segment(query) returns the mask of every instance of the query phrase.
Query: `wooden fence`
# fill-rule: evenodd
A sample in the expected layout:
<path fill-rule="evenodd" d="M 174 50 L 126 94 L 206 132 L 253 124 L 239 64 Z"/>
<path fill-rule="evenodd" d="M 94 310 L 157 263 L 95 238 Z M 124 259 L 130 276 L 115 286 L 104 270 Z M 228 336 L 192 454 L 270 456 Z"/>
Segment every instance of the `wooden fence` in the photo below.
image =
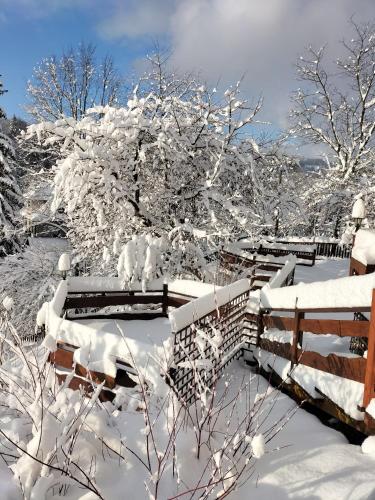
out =
<path fill-rule="evenodd" d="M 180 399 L 188 405 L 195 401 L 206 387 L 211 387 L 224 368 L 232 361 L 241 355 L 245 338 L 243 328 L 243 322 L 249 295 L 249 289 L 209 313 L 197 318 L 188 325 L 174 333 L 174 366 L 169 373 L 170 380 Z M 204 347 L 201 346 L 204 338 L 209 339 Z"/>
<path fill-rule="evenodd" d="M 63 309 L 68 313 L 67 319 L 79 319 L 79 314 L 84 313 L 84 319 L 89 319 L 93 317 L 97 319 L 105 318 L 122 319 L 128 320 L 135 319 L 153 319 L 157 317 L 166 317 L 168 314 L 168 306 L 174 304 L 178 301 L 180 305 L 189 301 L 192 297 L 169 297 L 168 292 L 168 286 L 166 283 L 161 290 L 148 290 L 145 294 L 141 291 L 117 290 L 119 291 L 81 291 L 69 292 L 66 298 Z M 159 309 L 158 311 L 138 312 L 114 312 L 99 314 L 96 312 L 100 309 L 113 306 L 131 306 L 143 304 L 154 305 Z M 71 310 L 74 310 L 74 314 L 68 315 Z"/>
<path fill-rule="evenodd" d="M 274 242 L 286 245 L 305 245 L 307 246 L 316 245 L 316 256 L 322 256 L 336 258 L 350 258 L 351 254 L 351 246 L 341 245 L 339 241 L 333 242 L 316 242 L 312 239 L 311 241 L 288 241 L 279 239 Z"/>
<path fill-rule="evenodd" d="M 316 254 L 316 248 L 311 251 L 304 251 L 300 249 L 293 248 L 293 244 L 288 248 L 280 248 L 268 246 L 263 247 L 262 245 L 258 245 L 260 246 L 256 249 L 256 253 L 260 255 L 272 255 L 276 257 L 282 257 L 291 254 L 295 255 L 299 259 L 303 261 L 298 263 L 301 265 L 308 265 L 312 266 L 315 264 Z"/>
<path fill-rule="evenodd" d="M 291 361 L 292 366 L 301 364 L 328 373 L 364 384 L 363 405 L 364 410 L 375 395 L 375 290 L 373 290 L 372 307 L 338 308 L 300 309 L 269 309 L 258 314 L 246 314 L 247 323 L 257 324 L 256 345 L 260 348 Z M 342 337 L 359 337 L 368 339 L 368 346 L 367 359 L 363 357 L 348 357 L 331 354 L 325 356 L 313 351 L 304 351 L 302 347 L 303 335 L 304 331 L 317 335 L 333 334 Z M 308 319 L 304 316 L 308 313 L 371 312 L 371 320 L 367 321 L 332 319 Z M 265 328 L 273 328 L 283 331 L 289 331 L 293 332 L 291 343 L 282 343 L 264 338 L 263 333 Z M 293 317 L 276 315 L 284 312 L 295 312 Z"/>

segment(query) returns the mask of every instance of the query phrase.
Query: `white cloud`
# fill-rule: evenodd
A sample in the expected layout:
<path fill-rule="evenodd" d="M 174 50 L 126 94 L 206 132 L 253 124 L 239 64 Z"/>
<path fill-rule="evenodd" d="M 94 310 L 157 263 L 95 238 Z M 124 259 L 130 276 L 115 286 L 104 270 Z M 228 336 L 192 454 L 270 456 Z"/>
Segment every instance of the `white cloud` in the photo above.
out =
<path fill-rule="evenodd" d="M 145 35 L 150 36 L 161 35 L 169 31 L 169 24 L 171 16 L 176 6 L 177 0 L 163 0 L 160 2 L 153 0 L 128 0 L 130 1 L 117 2 L 114 7 L 109 17 L 103 19 L 98 26 L 99 33 L 104 37 L 108 39 L 119 38 L 125 36 L 133 38 Z"/>
<path fill-rule="evenodd" d="M 58 11 L 65 8 L 74 8 L 84 6 L 90 4 L 90 0 L 0 0 L 0 8 L 6 11 L 18 11 L 26 17 L 32 17 L 36 18 L 45 17 Z"/>
<path fill-rule="evenodd" d="M 114 3 L 112 14 L 99 25 L 101 34 L 111 38 L 132 37 L 166 34 L 170 37 L 173 51 L 173 61 L 182 70 L 197 69 L 207 81 L 215 82 L 220 78 L 224 84 L 235 81 L 245 74 L 244 89 L 247 94 L 255 97 L 261 93 L 265 98 L 265 117 L 281 124 L 287 115 L 290 91 L 297 86 L 293 65 L 304 48 L 310 44 L 320 46 L 327 42 L 333 53 L 338 50 L 337 41 L 349 33 L 348 19 L 354 14 L 358 20 L 367 20 L 375 17 L 374 0 L 179 0 L 135 0 Z"/>

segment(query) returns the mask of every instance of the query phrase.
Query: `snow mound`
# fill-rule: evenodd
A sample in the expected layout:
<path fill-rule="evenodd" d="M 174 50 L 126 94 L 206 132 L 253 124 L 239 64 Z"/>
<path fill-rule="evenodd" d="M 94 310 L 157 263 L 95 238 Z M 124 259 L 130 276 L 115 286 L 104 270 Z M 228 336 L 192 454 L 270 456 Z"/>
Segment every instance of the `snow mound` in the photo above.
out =
<path fill-rule="evenodd" d="M 297 303 L 298 309 L 321 308 L 356 307 L 370 307 L 372 299 L 372 291 L 375 287 L 375 273 L 359 276 L 353 276 L 335 279 L 322 282 L 315 282 L 308 284 L 300 284 L 293 286 L 280 289 L 272 289 L 264 287 L 261 291 L 261 306 L 265 308 L 295 309 Z"/>
<path fill-rule="evenodd" d="M 375 231 L 371 230 L 360 230 L 355 234 L 355 239 L 354 246 L 352 252 L 352 257 L 365 265 L 371 264 L 375 264 Z"/>

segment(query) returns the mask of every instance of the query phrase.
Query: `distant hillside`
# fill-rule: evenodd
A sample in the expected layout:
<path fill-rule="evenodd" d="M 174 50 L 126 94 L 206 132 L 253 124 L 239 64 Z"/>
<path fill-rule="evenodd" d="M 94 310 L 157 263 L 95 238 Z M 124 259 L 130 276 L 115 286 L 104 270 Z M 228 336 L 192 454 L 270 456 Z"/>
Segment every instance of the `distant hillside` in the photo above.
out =
<path fill-rule="evenodd" d="M 299 164 L 301 169 L 305 171 L 315 171 L 313 172 L 319 171 L 319 170 L 328 168 L 328 165 L 326 160 L 321 158 L 304 158 L 299 160 Z"/>

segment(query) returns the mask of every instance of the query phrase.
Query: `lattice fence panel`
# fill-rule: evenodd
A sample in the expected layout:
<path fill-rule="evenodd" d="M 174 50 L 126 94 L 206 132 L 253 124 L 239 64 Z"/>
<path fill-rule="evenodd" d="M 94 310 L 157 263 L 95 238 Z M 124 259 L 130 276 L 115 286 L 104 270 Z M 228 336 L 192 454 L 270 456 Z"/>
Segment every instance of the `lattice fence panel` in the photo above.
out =
<path fill-rule="evenodd" d="M 171 376 L 175 389 L 182 400 L 188 404 L 192 403 L 199 395 L 203 387 L 211 387 L 224 368 L 232 361 L 240 356 L 244 340 L 243 331 L 245 313 L 249 292 L 246 291 L 205 316 L 194 321 L 186 327 L 175 333 L 174 340 L 174 355 L 175 367 Z"/>

